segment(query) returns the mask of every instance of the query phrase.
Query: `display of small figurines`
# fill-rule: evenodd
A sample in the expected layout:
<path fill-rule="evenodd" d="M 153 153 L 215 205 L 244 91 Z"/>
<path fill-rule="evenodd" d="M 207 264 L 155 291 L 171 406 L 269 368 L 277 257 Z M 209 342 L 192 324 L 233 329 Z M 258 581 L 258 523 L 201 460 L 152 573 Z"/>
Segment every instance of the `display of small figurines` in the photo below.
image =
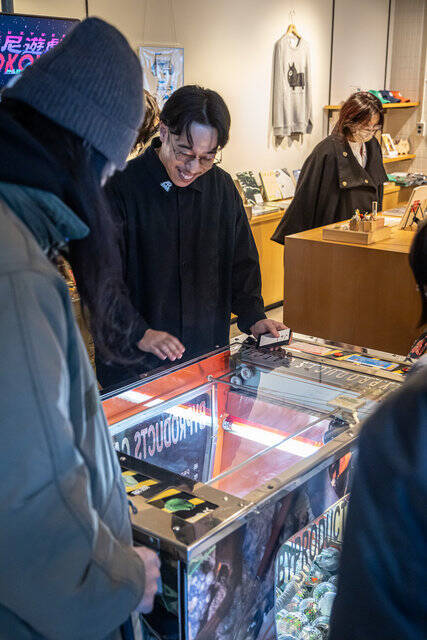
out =
<path fill-rule="evenodd" d="M 357 208 L 354 213 L 354 214 L 350 220 L 349 227 L 351 231 L 358 231 L 360 230 L 360 226 L 361 218 L 360 212 Z"/>
<path fill-rule="evenodd" d="M 399 155 L 405 155 L 410 153 L 410 145 L 408 137 L 398 137 L 394 139 L 394 143 L 396 150 L 397 151 Z"/>
<path fill-rule="evenodd" d="M 359 209 L 356 209 L 349 223 L 349 228 L 351 231 L 364 232 L 371 232 L 384 226 L 384 219 L 382 216 L 378 216 L 378 204 L 375 200 L 372 204 L 372 213 L 365 212 L 361 214 Z"/>

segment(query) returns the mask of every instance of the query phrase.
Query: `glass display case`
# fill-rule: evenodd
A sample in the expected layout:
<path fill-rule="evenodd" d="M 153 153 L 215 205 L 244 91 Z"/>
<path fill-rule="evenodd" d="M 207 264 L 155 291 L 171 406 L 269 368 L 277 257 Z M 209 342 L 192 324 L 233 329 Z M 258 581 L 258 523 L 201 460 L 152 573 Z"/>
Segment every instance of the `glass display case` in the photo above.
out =
<path fill-rule="evenodd" d="M 400 386 L 403 364 L 391 356 L 358 352 L 299 336 L 290 346 L 276 351 L 258 350 L 251 340 L 239 339 L 229 348 L 214 352 L 191 362 L 156 373 L 103 399 L 103 403 L 122 468 L 129 500 L 135 540 L 158 550 L 162 560 L 162 588 L 156 599 L 154 613 L 145 617 L 148 637 L 197 640 L 269 640 L 275 638 L 316 638 L 327 629 L 326 612 L 333 599 L 336 570 L 326 569 L 338 561 L 355 447 L 361 422 L 385 395 Z"/>

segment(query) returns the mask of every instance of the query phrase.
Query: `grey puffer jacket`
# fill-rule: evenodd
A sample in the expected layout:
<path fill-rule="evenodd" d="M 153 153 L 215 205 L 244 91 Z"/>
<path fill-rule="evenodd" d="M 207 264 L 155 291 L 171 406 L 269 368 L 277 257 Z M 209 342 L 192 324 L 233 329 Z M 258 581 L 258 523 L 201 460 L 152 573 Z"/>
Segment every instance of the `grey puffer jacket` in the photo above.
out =
<path fill-rule="evenodd" d="M 1 483 L 0 518 L 0 639 L 16 640 L 87 640 L 122 638 L 120 628 L 140 601 L 145 587 L 144 565 L 133 550 L 127 501 L 116 456 L 111 443 L 99 398 L 96 381 L 74 319 L 66 284 L 45 256 L 40 246 L 51 240 L 49 229 L 66 239 L 84 236 L 88 229 L 55 195 L 39 190 L 0 183 L 0 453 Z"/>

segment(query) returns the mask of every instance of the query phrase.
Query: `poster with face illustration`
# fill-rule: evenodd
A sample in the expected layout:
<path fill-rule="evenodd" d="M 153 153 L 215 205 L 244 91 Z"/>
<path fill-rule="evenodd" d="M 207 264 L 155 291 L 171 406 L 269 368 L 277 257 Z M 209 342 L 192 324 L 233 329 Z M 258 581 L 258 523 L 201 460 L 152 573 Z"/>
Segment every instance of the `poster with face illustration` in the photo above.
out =
<path fill-rule="evenodd" d="M 182 47 L 166 46 L 141 46 L 139 49 L 139 56 L 143 71 L 143 76 L 144 88 L 148 90 L 157 100 L 160 110 L 173 92 L 184 84 L 184 50 Z"/>

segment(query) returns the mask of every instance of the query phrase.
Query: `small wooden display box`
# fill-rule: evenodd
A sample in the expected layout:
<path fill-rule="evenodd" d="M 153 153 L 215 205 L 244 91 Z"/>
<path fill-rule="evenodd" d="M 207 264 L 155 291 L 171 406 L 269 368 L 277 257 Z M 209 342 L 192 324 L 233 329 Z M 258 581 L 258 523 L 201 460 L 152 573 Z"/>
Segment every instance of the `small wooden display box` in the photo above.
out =
<path fill-rule="evenodd" d="M 345 243 L 362 244 L 370 244 L 384 240 L 391 236 L 391 228 L 384 225 L 384 217 L 379 217 L 374 220 L 359 222 L 359 230 L 350 230 L 350 223 L 342 223 L 329 226 L 324 228 L 322 232 L 322 236 L 324 240 L 328 240 L 337 241 Z"/>

